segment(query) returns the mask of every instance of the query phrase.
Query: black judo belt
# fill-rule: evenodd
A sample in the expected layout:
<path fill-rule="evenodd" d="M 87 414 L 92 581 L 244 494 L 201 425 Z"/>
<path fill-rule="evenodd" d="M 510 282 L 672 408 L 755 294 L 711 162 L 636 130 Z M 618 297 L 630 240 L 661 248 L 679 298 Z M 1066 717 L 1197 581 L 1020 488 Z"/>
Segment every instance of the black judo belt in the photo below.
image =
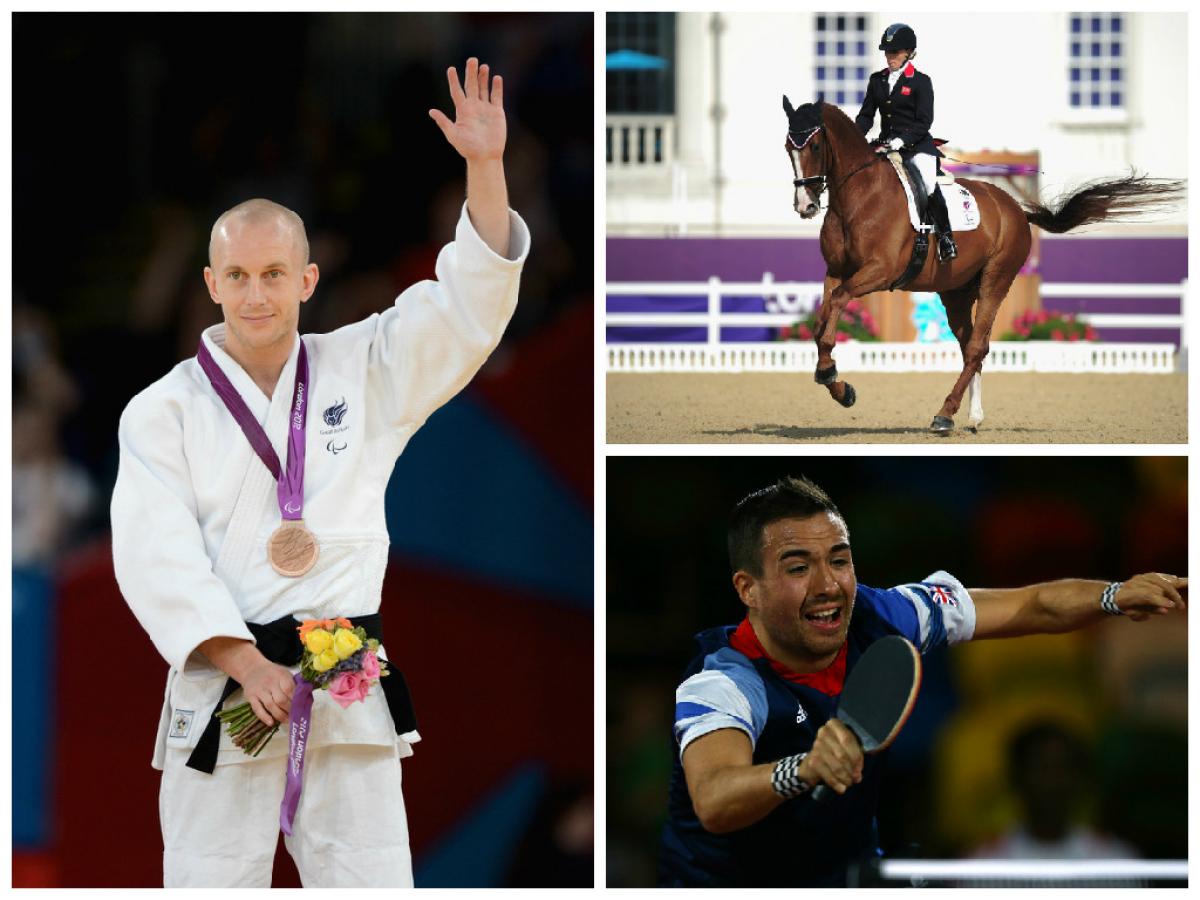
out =
<path fill-rule="evenodd" d="M 299 665 L 305 648 L 298 637 L 296 619 L 289 615 L 266 624 L 246 623 L 257 643 L 257 648 L 270 662 L 287 667 Z M 215 770 L 220 741 L 220 720 L 217 716 L 224 703 L 241 685 L 234 678 L 229 677 L 202 735 L 186 763 L 188 767 L 210 774 Z M 387 676 L 380 679 L 379 683 L 382 688 L 397 734 L 416 730 L 417 724 L 409 690 L 403 674 L 389 662 Z M 378 613 L 353 618 L 354 625 L 363 627 L 368 637 L 383 642 L 382 615 Z"/>

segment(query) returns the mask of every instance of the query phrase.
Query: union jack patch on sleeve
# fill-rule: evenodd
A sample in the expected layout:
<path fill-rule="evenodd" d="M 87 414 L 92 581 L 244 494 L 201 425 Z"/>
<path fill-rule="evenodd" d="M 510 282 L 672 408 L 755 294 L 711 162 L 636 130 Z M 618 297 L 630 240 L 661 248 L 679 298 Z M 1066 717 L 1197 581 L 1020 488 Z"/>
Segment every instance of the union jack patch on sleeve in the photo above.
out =
<path fill-rule="evenodd" d="M 932 600 L 940 605 L 958 606 L 958 601 L 948 589 L 942 586 L 933 585 L 935 586 L 928 586 Z"/>

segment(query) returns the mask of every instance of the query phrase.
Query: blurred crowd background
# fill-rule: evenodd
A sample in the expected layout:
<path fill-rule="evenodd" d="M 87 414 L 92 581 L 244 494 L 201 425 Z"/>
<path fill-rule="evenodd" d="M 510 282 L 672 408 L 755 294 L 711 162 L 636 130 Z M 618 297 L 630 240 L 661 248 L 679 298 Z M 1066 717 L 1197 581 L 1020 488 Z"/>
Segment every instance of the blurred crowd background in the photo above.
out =
<path fill-rule="evenodd" d="M 499 349 L 467 390 L 430 419 L 399 462 L 387 496 L 393 555 L 386 597 L 390 643 L 404 652 L 426 739 L 405 771 L 418 885 L 591 884 L 591 717 L 550 732 L 548 710 L 567 688 L 546 683 L 568 663 L 589 674 L 592 642 L 592 437 L 593 27 L 591 14 L 66 14 L 13 15 L 13 624 L 40 635 L 17 663 L 38 685 L 15 699 L 14 884 L 98 887 L 160 884 L 155 774 L 148 765 L 166 668 L 116 593 L 109 561 L 107 507 L 117 465 L 116 424 L 127 400 L 195 351 L 200 331 L 221 319 L 202 282 L 210 225 L 223 210 L 249 197 L 269 197 L 299 212 L 306 224 L 321 284 L 301 315 L 301 332 L 325 332 L 385 309 L 406 286 L 434 275 L 436 252 L 450 239 L 465 196 L 465 165 L 428 116 L 431 106 L 453 112 L 444 70 L 474 54 L 505 78 L 509 198 L 533 233 L 518 309 Z M 117 696 L 81 698 L 79 685 L 96 676 L 90 628 L 106 629 L 105 679 Z M 498 662 L 514 652 L 527 658 L 478 685 L 484 659 Z M 493 749 L 479 766 L 481 743 L 464 734 L 464 703 Z M 119 816 L 96 795 L 116 778 L 126 785 Z M 502 822 L 506 836 L 489 841 L 487 854 L 463 854 Z M 527 714 L 504 710 L 513 691 L 530 699 Z M 120 860 L 112 858 L 112 826 L 126 836 Z M 276 884 L 295 883 L 289 860 L 280 861 Z"/>
<path fill-rule="evenodd" d="M 607 463 L 607 869 L 609 886 L 651 885 L 674 745 L 671 730 L 675 686 L 695 650 L 693 635 L 710 626 L 738 623 L 745 613 L 733 590 L 725 544 L 728 516 L 737 500 L 787 474 L 807 475 L 828 491 L 848 522 L 859 583 L 888 588 L 945 568 L 969 587 L 1012 587 L 1069 576 L 1116 581 L 1147 570 L 1187 575 L 1187 461 L 1185 457 L 767 458 L 613 458 Z M 914 714 L 888 755 L 879 818 L 884 853 L 904 858 L 1187 858 L 1187 615 L 1170 615 L 1144 623 L 1112 618 L 1076 633 L 962 644 L 926 656 L 922 689 Z"/>

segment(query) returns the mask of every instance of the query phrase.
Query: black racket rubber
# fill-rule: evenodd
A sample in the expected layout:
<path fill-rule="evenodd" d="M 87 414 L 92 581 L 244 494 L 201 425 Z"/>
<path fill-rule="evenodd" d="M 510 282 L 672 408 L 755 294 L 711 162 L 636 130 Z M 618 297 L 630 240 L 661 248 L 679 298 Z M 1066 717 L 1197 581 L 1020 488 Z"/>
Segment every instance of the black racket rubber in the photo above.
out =
<path fill-rule="evenodd" d="M 840 698 L 836 717 L 846 725 L 859 741 L 865 753 L 874 753 L 884 750 L 894 741 L 910 714 L 919 690 L 921 678 L 920 656 L 913 644 L 903 637 L 891 635 L 873 643 L 859 660 L 847 679 Z M 834 792 L 822 783 L 813 790 L 813 798 L 821 802 Z"/>

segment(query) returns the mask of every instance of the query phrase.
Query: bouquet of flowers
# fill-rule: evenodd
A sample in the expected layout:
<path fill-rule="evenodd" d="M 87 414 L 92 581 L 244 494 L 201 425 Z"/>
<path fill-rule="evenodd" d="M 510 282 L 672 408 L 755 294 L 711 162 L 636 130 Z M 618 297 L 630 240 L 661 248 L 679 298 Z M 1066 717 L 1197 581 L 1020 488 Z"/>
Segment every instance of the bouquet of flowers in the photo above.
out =
<path fill-rule="evenodd" d="M 379 641 L 367 637 L 364 628 L 354 626 L 347 618 L 306 620 L 298 628 L 300 640 L 304 646 L 297 683 L 302 679 L 314 689 L 328 690 L 333 699 L 343 708 L 366 698 L 372 685 L 388 675 L 386 662 L 377 656 Z M 248 755 L 257 756 L 280 728 L 279 723 L 269 726 L 262 723 L 254 713 L 249 703 L 245 703 L 217 713 L 234 743 Z"/>
<path fill-rule="evenodd" d="M 1077 321 L 1075 314 L 1052 314 L 1045 310 L 1035 312 L 1030 310 L 1017 317 L 1013 324 L 1013 330 L 1003 334 L 999 340 L 1014 341 L 1045 340 L 1063 341 L 1098 340 L 1097 335 L 1093 327 Z"/>
<path fill-rule="evenodd" d="M 853 297 L 847 303 L 840 317 L 835 335 L 836 341 L 840 343 L 853 339 L 861 341 L 880 341 L 877 325 L 863 301 Z M 813 340 L 820 304 L 812 312 L 806 319 L 792 325 L 781 328 L 777 334 L 778 340 Z"/>

